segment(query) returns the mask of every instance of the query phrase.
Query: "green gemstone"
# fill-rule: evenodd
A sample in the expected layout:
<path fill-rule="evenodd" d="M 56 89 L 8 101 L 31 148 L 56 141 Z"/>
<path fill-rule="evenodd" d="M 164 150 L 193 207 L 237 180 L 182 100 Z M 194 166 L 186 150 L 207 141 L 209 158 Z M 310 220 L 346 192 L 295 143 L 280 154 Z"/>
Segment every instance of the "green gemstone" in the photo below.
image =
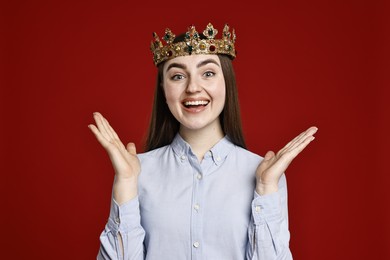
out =
<path fill-rule="evenodd" d="M 209 29 L 208 31 L 208 35 L 211 36 L 213 36 L 214 32 L 212 29 Z"/>
<path fill-rule="evenodd" d="M 184 50 L 186 52 L 190 54 L 190 56 L 193 50 L 193 46 L 191 45 L 189 45 L 185 47 Z"/>

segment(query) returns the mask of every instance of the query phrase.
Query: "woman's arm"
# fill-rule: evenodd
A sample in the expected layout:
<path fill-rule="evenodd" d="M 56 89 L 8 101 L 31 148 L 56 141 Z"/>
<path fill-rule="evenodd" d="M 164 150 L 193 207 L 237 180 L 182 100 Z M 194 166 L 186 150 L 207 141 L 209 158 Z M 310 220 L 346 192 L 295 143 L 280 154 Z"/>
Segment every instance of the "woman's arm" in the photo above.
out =
<path fill-rule="evenodd" d="M 130 143 L 125 147 L 114 130 L 103 116 L 99 113 L 94 113 L 94 118 L 97 126 L 92 124 L 88 126 L 94 134 L 99 142 L 107 152 L 113 165 L 115 172 L 115 176 L 112 193 L 112 200 L 109 219 L 105 228 L 100 237 L 101 244 L 98 256 L 98 259 L 143 259 L 143 242 L 145 233 L 140 223 L 140 214 L 137 194 L 138 176 L 140 172 L 140 163 L 136 153 L 136 149 L 134 144 Z"/>
<path fill-rule="evenodd" d="M 259 195 L 255 190 L 254 195 L 254 199 L 252 203 L 252 211 L 251 220 L 248 231 L 249 241 L 247 249 L 247 259 L 256 260 L 290 260 L 292 257 L 289 247 L 289 243 L 290 235 L 288 225 L 287 189 L 287 185 L 285 175 L 283 174 L 280 179 L 277 192 L 272 193 L 265 195 Z"/>
<path fill-rule="evenodd" d="M 137 190 L 138 176 L 140 172 L 140 163 L 136 153 L 136 148 L 134 143 L 128 143 L 126 148 L 123 144 L 114 130 L 107 121 L 101 114 L 96 112 L 94 113 L 94 117 L 97 127 L 92 124 L 88 126 L 95 135 L 99 142 L 107 152 L 110 158 L 115 171 L 115 178 L 113 186 L 113 196 L 116 202 L 120 205 L 136 197 L 137 195 Z"/>
<path fill-rule="evenodd" d="M 256 189 L 252 206 L 252 217 L 250 226 L 248 230 L 249 242 L 247 250 L 247 259 L 258 260 L 286 260 L 293 259 L 289 247 L 289 240 L 290 236 L 288 226 L 287 188 L 286 179 L 284 173 L 291 162 L 310 142 L 314 140 L 314 134 L 319 130 L 315 127 L 311 127 L 303 132 L 291 141 L 276 154 L 269 150 L 256 171 Z"/>
<path fill-rule="evenodd" d="M 104 230 L 100 236 L 100 247 L 97 259 L 101 260 L 112 259 L 140 260 L 144 259 L 144 250 L 143 243 L 145 235 L 145 232 L 140 223 L 141 219 L 139 209 L 138 196 L 130 201 L 119 206 L 114 199 L 112 200 L 110 214 L 108 221 Z"/>

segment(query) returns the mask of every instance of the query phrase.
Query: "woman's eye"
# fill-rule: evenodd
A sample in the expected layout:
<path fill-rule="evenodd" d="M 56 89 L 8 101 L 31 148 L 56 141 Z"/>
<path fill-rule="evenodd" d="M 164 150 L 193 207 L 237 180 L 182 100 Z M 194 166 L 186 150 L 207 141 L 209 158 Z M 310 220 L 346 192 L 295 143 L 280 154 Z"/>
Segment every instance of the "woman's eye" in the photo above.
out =
<path fill-rule="evenodd" d="M 177 74 L 173 76 L 170 78 L 173 80 L 179 80 L 184 78 L 184 76 L 179 74 Z"/>
<path fill-rule="evenodd" d="M 215 73 L 210 71 L 208 71 L 204 73 L 204 76 L 207 77 L 211 77 L 215 75 Z"/>

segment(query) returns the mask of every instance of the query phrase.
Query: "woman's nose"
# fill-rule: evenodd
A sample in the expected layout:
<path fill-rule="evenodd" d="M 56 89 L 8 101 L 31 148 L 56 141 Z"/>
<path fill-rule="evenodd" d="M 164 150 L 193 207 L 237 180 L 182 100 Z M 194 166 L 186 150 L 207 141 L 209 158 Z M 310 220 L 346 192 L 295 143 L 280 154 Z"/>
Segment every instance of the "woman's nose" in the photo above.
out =
<path fill-rule="evenodd" d="M 186 92 L 191 93 L 193 93 L 200 92 L 202 89 L 200 82 L 198 82 L 192 78 L 190 78 L 188 82 L 187 89 L 186 87 Z"/>

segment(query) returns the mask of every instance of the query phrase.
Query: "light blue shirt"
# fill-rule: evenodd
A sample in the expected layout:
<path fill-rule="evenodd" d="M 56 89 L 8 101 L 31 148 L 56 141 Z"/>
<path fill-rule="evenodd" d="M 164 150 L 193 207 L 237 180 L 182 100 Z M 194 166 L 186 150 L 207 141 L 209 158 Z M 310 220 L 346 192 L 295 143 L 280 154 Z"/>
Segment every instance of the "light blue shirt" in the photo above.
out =
<path fill-rule="evenodd" d="M 141 172 L 139 176 L 138 196 L 120 206 L 112 199 L 108 222 L 100 237 L 101 244 L 97 259 L 168 260 L 232 260 L 255 259 L 260 260 L 283 259 L 292 259 L 289 247 L 289 240 L 286 179 L 284 174 L 279 183 L 279 191 L 265 196 L 258 195 L 255 191 L 255 171 L 263 158 L 231 143 L 228 137 L 224 137 L 208 152 L 200 163 L 188 144 L 177 134 L 173 142 L 169 145 L 138 155 L 141 162 Z M 118 231 L 123 239 L 123 255 L 119 246 Z"/>

